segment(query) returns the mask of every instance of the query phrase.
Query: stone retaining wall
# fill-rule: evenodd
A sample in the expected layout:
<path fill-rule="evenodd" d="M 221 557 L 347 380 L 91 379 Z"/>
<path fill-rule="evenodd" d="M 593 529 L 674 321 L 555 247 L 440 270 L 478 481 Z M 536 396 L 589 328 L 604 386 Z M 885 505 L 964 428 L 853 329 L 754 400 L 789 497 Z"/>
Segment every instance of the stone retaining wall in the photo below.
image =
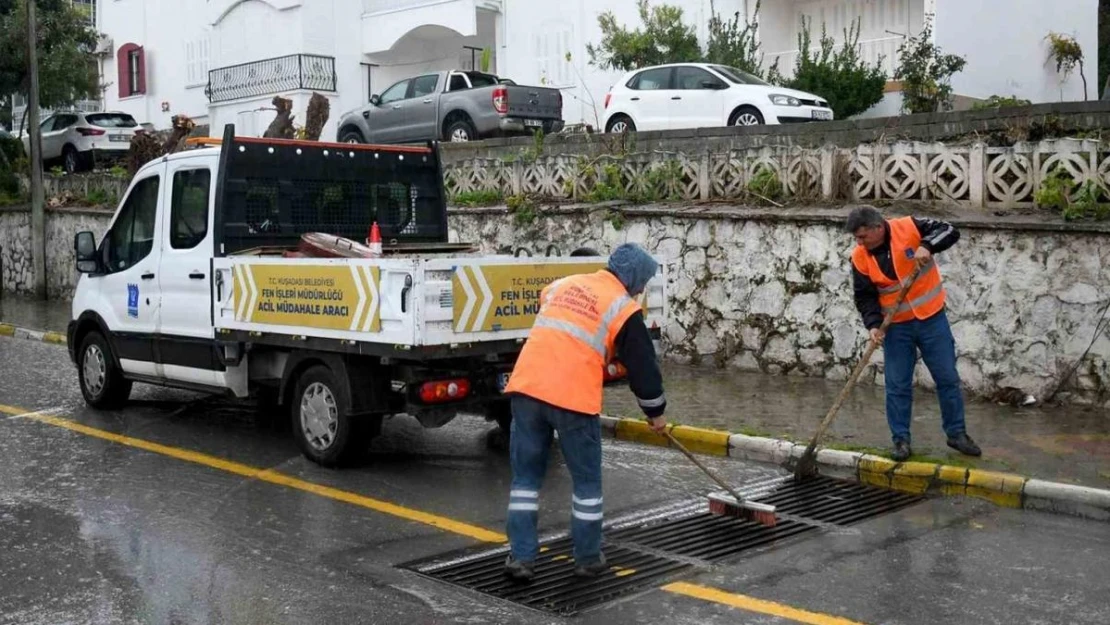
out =
<path fill-rule="evenodd" d="M 863 350 L 866 336 L 851 296 L 849 255 L 853 240 L 841 231 L 846 209 L 817 211 L 766 211 L 720 208 L 629 208 L 619 219 L 594 207 L 570 207 L 547 213 L 522 228 L 504 209 L 477 209 L 456 213 L 451 219 L 452 239 L 481 242 L 484 252 L 514 252 L 522 247 L 542 256 L 551 241 L 565 254 L 582 244 L 604 251 L 626 241 L 637 241 L 670 263 L 669 325 L 663 329 L 669 357 L 677 361 L 750 370 L 845 379 Z M 1016 387 L 1042 398 L 1091 343 L 1103 304 L 1110 296 L 1110 228 L 1086 232 L 1068 224 L 1012 223 L 970 218 L 953 218 L 963 231 L 960 243 L 937 258 L 948 290 L 949 315 L 958 344 L 958 367 L 967 388 L 988 396 L 1002 387 Z M 1084 359 L 1073 387 L 1075 400 L 1110 405 L 1110 332 L 1104 332 Z M 882 354 L 878 353 L 863 378 L 882 384 Z M 917 383 L 931 387 L 931 380 L 924 366 L 917 369 Z"/>

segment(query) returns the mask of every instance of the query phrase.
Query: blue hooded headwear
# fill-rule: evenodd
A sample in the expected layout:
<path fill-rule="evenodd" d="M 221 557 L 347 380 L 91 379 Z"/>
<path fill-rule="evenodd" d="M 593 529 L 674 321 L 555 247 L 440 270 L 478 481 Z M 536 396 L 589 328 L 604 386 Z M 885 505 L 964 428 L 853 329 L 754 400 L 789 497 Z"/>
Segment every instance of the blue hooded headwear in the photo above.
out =
<path fill-rule="evenodd" d="M 626 288 L 630 295 L 636 296 L 643 292 L 647 284 L 658 270 L 658 264 L 652 256 L 635 243 L 626 243 L 616 248 L 609 257 L 608 268 L 621 282 Z"/>

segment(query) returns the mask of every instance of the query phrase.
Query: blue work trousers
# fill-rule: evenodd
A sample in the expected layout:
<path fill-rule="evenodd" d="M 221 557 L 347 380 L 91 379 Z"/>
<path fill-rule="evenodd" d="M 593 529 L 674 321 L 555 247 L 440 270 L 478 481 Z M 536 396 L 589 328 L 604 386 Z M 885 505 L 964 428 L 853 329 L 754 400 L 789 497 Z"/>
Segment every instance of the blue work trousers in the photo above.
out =
<path fill-rule="evenodd" d="M 510 457 L 513 476 L 508 509 L 507 531 L 514 559 L 525 562 L 533 562 L 539 553 L 537 530 L 540 490 L 544 480 L 554 432 L 558 432 L 561 450 L 573 482 L 571 531 L 576 564 L 584 565 L 594 564 L 601 558 L 602 506 L 601 440 L 600 423 L 598 418 L 563 410 L 524 396 L 513 396 L 511 406 L 513 416 L 510 431 Z"/>
<path fill-rule="evenodd" d="M 911 441 L 910 429 L 912 416 L 913 381 L 918 350 L 935 383 L 941 411 L 943 430 L 951 439 L 966 431 L 964 400 L 956 364 L 955 342 L 945 310 L 942 310 L 928 319 L 894 323 L 889 326 L 883 344 L 885 360 L 886 414 L 893 441 Z"/>

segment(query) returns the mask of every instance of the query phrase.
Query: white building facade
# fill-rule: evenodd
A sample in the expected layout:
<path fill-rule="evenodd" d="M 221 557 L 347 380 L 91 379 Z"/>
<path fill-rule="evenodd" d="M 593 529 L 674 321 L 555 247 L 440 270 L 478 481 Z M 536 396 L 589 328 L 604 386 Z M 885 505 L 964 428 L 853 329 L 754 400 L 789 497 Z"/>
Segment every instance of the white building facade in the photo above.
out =
<path fill-rule="evenodd" d="M 196 11 L 169 0 L 79 0 L 92 5 L 98 29 L 105 34 L 101 63 L 105 109 L 125 111 L 158 128 L 168 128 L 172 114 L 185 113 L 219 136 L 225 123 L 236 123 L 239 134 L 260 135 L 274 116 L 270 103 L 275 94 L 293 99 L 296 124 L 303 124 L 308 100 L 314 90 L 330 98 L 331 114 L 323 139 L 333 139 L 340 114 L 364 104 L 397 80 L 431 71 L 477 68 L 484 49 L 491 53 L 490 70 L 522 84 L 542 84 L 562 89 L 566 123 L 604 124 L 604 95 L 620 74 L 589 65 L 586 45 L 600 41 L 599 13 L 611 10 L 623 25 L 639 25 L 635 0 L 313 0 L 208 0 Z M 1011 95 L 1037 102 L 1084 99 L 1079 75 L 1063 81 L 1048 60 L 1047 34 L 1052 31 L 1076 36 L 1086 55 L 1089 98 L 1097 99 L 1097 0 L 833 0 L 764 0 L 758 17 L 765 66 L 777 60 L 787 74 L 797 56 L 798 26 L 802 17 L 810 18 L 818 32 L 823 22 L 836 38 L 857 18 L 861 23 L 860 49 L 864 56 L 893 74 L 898 46 L 908 36 L 920 33 L 928 15 L 934 15 L 934 41 L 946 51 L 967 57 L 967 68 L 952 81 L 956 94 L 973 98 Z M 736 12 L 755 20 L 755 0 L 668 0 L 681 9 L 704 43 L 707 23 L 714 12 L 728 17 Z M 885 101 L 868 114 L 897 114 L 901 99 L 895 84 Z"/>
<path fill-rule="evenodd" d="M 234 123 L 240 135 L 261 135 L 275 115 L 271 102 L 275 95 L 292 99 L 296 125 L 304 124 L 308 101 L 314 91 L 328 97 L 332 109 L 322 139 L 334 141 L 337 122 L 342 113 L 363 105 L 395 81 L 424 72 L 479 66 L 482 49 L 489 49 L 492 57 L 490 71 L 496 71 L 497 43 L 502 27 L 501 0 L 208 0 L 200 11 L 182 11 L 180 3 L 167 0 L 101 0 L 99 28 L 111 41 L 113 54 L 102 61 L 105 109 L 125 111 L 157 128 L 168 128 L 173 115 L 182 113 L 211 128 L 212 135 L 220 135 L 225 124 Z"/>

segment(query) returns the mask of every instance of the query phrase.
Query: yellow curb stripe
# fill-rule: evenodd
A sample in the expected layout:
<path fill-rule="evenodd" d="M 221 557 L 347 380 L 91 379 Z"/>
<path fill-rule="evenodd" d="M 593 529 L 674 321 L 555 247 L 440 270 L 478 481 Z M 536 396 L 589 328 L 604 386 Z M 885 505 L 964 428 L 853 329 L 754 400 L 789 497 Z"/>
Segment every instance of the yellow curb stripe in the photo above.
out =
<path fill-rule="evenodd" d="M 862 625 L 861 623 L 840 617 L 799 609 L 769 601 L 684 582 L 677 582 L 666 585 L 662 589 L 669 592 L 733 607 L 748 611 L 792 620 L 810 625 Z"/>
<path fill-rule="evenodd" d="M 27 414 L 26 418 L 104 440 L 216 469 L 237 475 L 306 492 L 379 512 L 485 542 L 500 543 L 507 542 L 507 537 L 503 534 L 463 522 L 331 487 L 320 485 L 271 470 L 258 468 L 194 451 L 174 447 L 118 434 L 87 426 L 70 420 L 38 414 Z M 12 414 L 23 414 L 29 412 L 3 405 L 0 410 Z"/>
<path fill-rule="evenodd" d="M 681 425 L 674 427 L 671 431 L 672 435 L 692 452 L 721 456 L 728 456 L 730 433 L 726 432 Z"/>
<path fill-rule="evenodd" d="M 56 332 L 45 332 L 43 336 L 43 342 L 61 345 L 65 345 L 67 342 L 66 336 L 60 333 Z"/>
<path fill-rule="evenodd" d="M 14 336 L 15 332 L 15 326 L 8 324 L 4 323 L 0 323 L 0 336 L 5 336 L 10 337 Z"/>

